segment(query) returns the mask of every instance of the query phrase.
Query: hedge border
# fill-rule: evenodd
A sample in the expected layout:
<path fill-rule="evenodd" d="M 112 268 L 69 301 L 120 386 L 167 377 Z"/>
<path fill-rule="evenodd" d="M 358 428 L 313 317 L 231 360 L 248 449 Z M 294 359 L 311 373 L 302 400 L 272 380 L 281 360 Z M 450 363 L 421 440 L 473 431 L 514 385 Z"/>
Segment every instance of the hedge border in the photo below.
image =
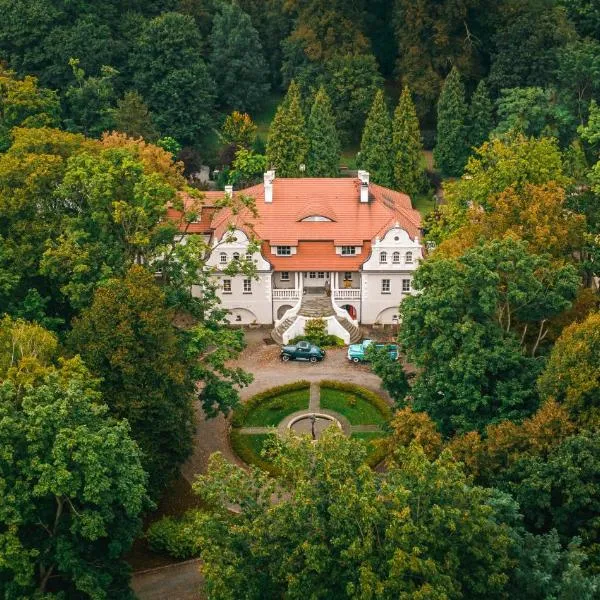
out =
<path fill-rule="evenodd" d="M 230 432 L 230 442 L 233 452 L 246 464 L 255 466 L 275 476 L 280 474 L 278 469 L 273 464 L 266 460 L 252 449 L 249 445 L 243 444 L 242 439 L 247 436 L 247 434 L 243 434 L 233 429 Z M 267 436 L 275 434 L 258 434 Z"/>
<path fill-rule="evenodd" d="M 321 389 L 326 388 L 351 393 L 360 397 L 374 407 L 382 414 L 386 421 L 389 421 L 393 415 L 391 407 L 388 404 L 382 397 L 368 389 L 358 385 L 350 383 L 341 382 L 333 380 L 322 380 L 319 384 Z"/>
<path fill-rule="evenodd" d="M 245 426 L 245 422 L 250 412 L 266 400 L 273 398 L 288 392 L 301 390 L 310 388 L 310 382 L 306 380 L 300 380 L 292 383 L 273 387 L 256 394 L 240 405 L 234 411 L 231 420 L 231 424 L 232 428 L 240 428 Z"/>

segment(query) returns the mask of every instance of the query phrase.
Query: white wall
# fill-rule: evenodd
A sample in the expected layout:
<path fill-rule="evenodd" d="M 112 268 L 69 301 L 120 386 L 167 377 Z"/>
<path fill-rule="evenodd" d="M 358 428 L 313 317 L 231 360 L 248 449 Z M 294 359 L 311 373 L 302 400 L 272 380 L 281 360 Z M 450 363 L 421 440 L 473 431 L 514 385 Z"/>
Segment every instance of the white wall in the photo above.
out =
<path fill-rule="evenodd" d="M 412 240 L 406 231 L 399 227 L 393 227 L 381 239 L 377 238 L 373 244 L 370 257 L 362 266 L 362 271 L 414 271 L 418 266 L 419 262 L 422 258 L 422 247 L 418 238 Z M 380 263 L 380 256 L 382 251 L 387 252 L 387 263 Z M 393 256 L 394 252 L 399 252 L 400 256 L 400 263 L 393 263 Z M 412 263 L 406 263 L 406 252 L 412 252 Z"/>
<path fill-rule="evenodd" d="M 372 324 L 378 321 L 381 323 L 394 323 L 393 316 L 399 314 L 398 308 L 404 296 L 410 295 L 415 292 L 402 292 L 402 279 L 412 279 L 412 274 L 404 273 L 363 273 L 362 278 L 362 307 L 361 322 L 365 324 Z M 390 279 L 390 293 L 382 293 L 382 279 Z"/>

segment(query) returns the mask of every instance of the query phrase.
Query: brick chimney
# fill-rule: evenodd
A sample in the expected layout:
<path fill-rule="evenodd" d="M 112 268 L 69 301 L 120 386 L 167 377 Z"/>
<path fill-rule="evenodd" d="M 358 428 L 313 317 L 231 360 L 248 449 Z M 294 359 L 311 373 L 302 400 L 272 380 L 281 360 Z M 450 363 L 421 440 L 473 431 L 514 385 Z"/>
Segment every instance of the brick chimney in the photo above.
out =
<path fill-rule="evenodd" d="M 264 197 L 265 203 L 272 203 L 273 199 L 273 184 L 275 177 L 275 170 L 271 170 L 264 173 Z"/>
<path fill-rule="evenodd" d="M 368 203 L 369 199 L 369 182 L 370 176 L 368 171 L 360 170 L 358 172 L 358 177 L 360 181 L 360 203 Z"/>

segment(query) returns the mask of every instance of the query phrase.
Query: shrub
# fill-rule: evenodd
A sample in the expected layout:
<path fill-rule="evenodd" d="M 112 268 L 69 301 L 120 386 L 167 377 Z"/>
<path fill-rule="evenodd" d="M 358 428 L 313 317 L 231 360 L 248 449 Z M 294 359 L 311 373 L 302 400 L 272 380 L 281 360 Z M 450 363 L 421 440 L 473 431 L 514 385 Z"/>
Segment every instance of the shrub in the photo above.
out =
<path fill-rule="evenodd" d="M 298 336 L 292 339 L 289 343 L 293 345 L 301 341 L 307 341 L 312 344 L 316 345 L 323 348 L 327 348 L 342 347 L 346 345 L 344 341 L 340 338 L 334 335 L 327 334 L 320 343 L 315 342 L 314 339 L 310 339 L 304 335 Z"/>
<path fill-rule="evenodd" d="M 304 379 L 299 381 L 274 387 L 254 395 L 236 409 L 233 414 L 231 421 L 232 427 L 236 428 L 243 427 L 249 413 L 266 400 L 273 398 L 287 392 L 310 388 L 310 383 Z"/>
<path fill-rule="evenodd" d="M 376 408 L 384 417 L 387 420 L 391 419 L 392 415 L 392 410 L 385 400 L 385 399 L 373 392 L 363 387 L 354 384 L 328 380 L 322 380 L 320 384 L 321 389 L 326 388 L 337 390 L 358 396 Z"/>
<path fill-rule="evenodd" d="M 315 345 L 323 347 L 330 347 L 343 346 L 345 345 L 342 339 L 336 336 L 327 333 L 326 324 L 325 320 L 321 318 L 314 319 L 311 319 L 306 322 L 304 335 L 294 338 L 290 343 L 296 343 L 299 341 L 307 341 Z"/>
<path fill-rule="evenodd" d="M 165 553 L 177 559 L 189 559 L 198 557 L 200 553 L 200 534 L 197 525 L 198 510 L 189 510 L 180 518 L 176 518 L 169 516 L 165 517 L 155 522 L 147 529 L 146 536 L 149 546 L 154 552 Z"/>

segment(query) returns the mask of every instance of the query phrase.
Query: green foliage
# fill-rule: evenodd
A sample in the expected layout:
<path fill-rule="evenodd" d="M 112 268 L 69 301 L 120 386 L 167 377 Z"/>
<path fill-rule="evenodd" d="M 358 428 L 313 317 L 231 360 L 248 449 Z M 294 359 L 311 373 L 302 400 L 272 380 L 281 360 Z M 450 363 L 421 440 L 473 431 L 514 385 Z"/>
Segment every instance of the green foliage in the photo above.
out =
<path fill-rule="evenodd" d="M 230 440 L 231 446 L 236 455 L 246 464 L 255 466 L 272 475 L 277 475 L 281 472 L 275 467 L 267 454 L 269 448 L 272 444 L 275 434 L 246 434 L 234 429 L 230 433 Z"/>
<path fill-rule="evenodd" d="M 409 88 L 405 86 L 394 114 L 392 129 L 392 143 L 394 166 L 394 175 L 395 187 L 401 191 L 411 196 L 416 195 L 424 191 L 427 185 L 426 181 L 422 145 L 418 119 Z"/>
<path fill-rule="evenodd" d="M 339 175 L 340 152 L 340 145 L 330 99 L 327 94 L 324 87 L 321 87 L 315 97 L 307 123 L 308 150 L 306 167 L 308 177 L 335 177 Z"/>
<path fill-rule="evenodd" d="M 373 406 L 383 417 L 386 421 L 391 419 L 392 413 L 391 408 L 384 398 L 368 389 L 354 384 L 330 380 L 322 380 L 320 383 L 321 388 L 334 390 L 357 396 Z"/>
<path fill-rule="evenodd" d="M 202 58 L 202 41 L 192 18 L 181 14 L 172 12 L 163 14 L 145 23 L 140 35 L 136 38 L 130 57 L 131 67 L 134 71 L 133 82 L 154 115 L 156 125 L 162 135 L 171 135 L 185 144 L 199 143 L 213 122 L 213 111 L 215 95 L 215 85 Z"/>
<path fill-rule="evenodd" d="M 60 116 L 60 107 L 58 98 L 55 92 L 38 87 L 38 80 L 34 77 L 28 76 L 21 80 L 16 77 L 14 72 L 5 70 L 0 65 L 0 152 L 7 150 L 11 142 L 10 132 L 13 127 L 49 127 L 54 126 L 58 123 Z"/>
<path fill-rule="evenodd" d="M 564 404 L 572 416 L 577 420 L 589 426 L 600 424 L 600 313 L 593 313 L 580 323 L 575 323 L 564 329 L 552 350 L 546 367 L 538 382 L 541 393 L 547 397 L 551 397 Z"/>
<path fill-rule="evenodd" d="M 377 90 L 370 111 L 367 117 L 363 131 L 360 150 L 359 162 L 360 168 L 369 171 L 372 182 L 386 187 L 392 187 L 393 183 L 392 124 L 386 104 L 383 90 Z"/>
<path fill-rule="evenodd" d="M 382 381 L 382 387 L 387 391 L 398 407 L 402 405 L 410 389 L 408 378 L 401 360 L 394 360 L 390 358 L 388 349 L 384 347 L 378 349 L 374 344 L 367 348 L 366 356 L 370 364 L 372 370 Z"/>
<path fill-rule="evenodd" d="M 308 141 L 305 126 L 305 122 L 301 106 L 300 92 L 298 86 L 292 81 L 285 98 L 278 108 L 269 131 L 266 154 L 267 158 L 267 165 L 276 169 L 278 176 L 285 177 L 297 177 L 303 175 L 299 165 L 305 164 L 308 150 Z"/>
<path fill-rule="evenodd" d="M 128 422 L 111 419 L 85 368 L 81 365 L 78 372 L 55 371 L 17 397 L 14 385 L 6 380 L 0 388 L 0 482 L 4 497 L 0 506 L 0 545 L 3 549 L 0 565 L 0 587 L 7 598 L 42 598 L 51 590 L 68 596 L 101 600 L 114 597 L 134 598 L 128 586 L 129 569 L 120 558 L 130 547 L 141 526 L 140 514 L 150 506 L 145 489 L 147 477 L 141 466 L 141 452 L 130 436 Z"/>
<path fill-rule="evenodd" d="M 256 470 L 247 472 L 232 465 L 218 455 L 212 457 L 208 473 L 198 479 L 194 489 L 215 509 L 200 519 L 203 568 L 208 594 L 214 598 L 264 598 L 293 597 L 317 595 L 344 598 L 369 597 L 376 591 L 380 597 L 443 597 L 500 598 L 509 573 L 510 532 L 491 502 L 491 493 L 469 485 L 459 466 L 446 454 L 431 463 L 416 445 L 399 451 L 396 464 L 380 474 L 363 465 L 366 450 L 361 442 L 346 439 L 342 434 L 330 429 L 314 444 L 310 439 L 293 437 L 275 442 L 270 454 L 283 476 L 275 480 Z M 232 520 L 227 511 L 230 505 L 241 506 L 241 512 Z M 273 494 L 278 500 L 274 511 L 272 502 Z"/>
<path fill-rule="evenodd" d="M 173 315 L 166 306 L 164 294 L 153 281 L 152 275 L 140 267 L 133 267 L 123 280 L 110 280 L 95 292 L 93 302 L 74 323 L 68 340 L 70 348 L 81 356 L 94 374 L 102 378 L 101 389 L 112 414 L 119 418 L 126 418 L 131 425 L 132 433 L 143 452 L 143 463 L 150 477 L 150 488 L 155 494 L 171 479 L 191 452 L 193 425 L 192 402 L 195 396 L 195 380 L 193 376 L 197 354 L 188 354 L 181 338 L 171 323 Z"/>
<path fill-rule="evenodd" d="M 535 255 L 528 252 L 526 243 L 509 238 L 471 248 L 457 259 L 436 259 L 425 262 L 416 273 L 414 285 L 422 293 L 405 299 L 401 305 L 402 321 L 399 340 L 409 362 L 421 369 L 412 390 L 414 409 L 427 411 L 445 435 L 479 429 L 491 423 L 507 419 L 519 420 L 536 410 L 535 381 L 543 364 L 536 356 L 548 331 L 547 319 L 570 307 L 579 285 L 579 278 L 575 267 L 555 265 L 548 255 Z"/>
<path fill-rule="evenodd" d="M 156 141 L 156 145 L 170 153 L 174 157 L 178 155 L 182 148 L 181 144 L 174 138 L 170 136 L 165 136 Z"/>
<path fill-rule="evenodd" d="M 466 119 L 467 121 L 467 108 L 464 87 L 458 69 L 454 66 L 445 82 L 440 94 L 437 107 L 437 139 L 434 151 L 435 165 L 447 176 L 460 176 L 466 163 L 468 152 Z"/>
<path fill-rule="evenodd" d="M 229 173 L 229 180 L 230 184 L 243 189 L 250 186 L 259 181 L 267 166 L 266 157 L 263 155 L 241 147 L 235 154 L 235 158 L 232 164 L 232 169 Z"/>
<path fill-rule="evenodd" d="M 179 518 L 167 516 L 151 524 L 146 533 L 148 544 L 152 551 L 159 553 L 165 553 L 179 560 L 185 560 L 199 557 L 200 551 L 200 546 L 199 542 L 200 532 L 196 524 L 199 515 L 197 510 L 190 510 Z"/>
<path fill-rule="evenodd" d="M 154 125 L 152 115 L 142 97 L 136 91 L 130 91 L 117 101 L 117 107 L 112 111 L 116 129 L 134 138 L 142 138 L 147 141 L 152 142 L 158 138 L 158 133 Z"/>
<path fill-rule="evenodd" d="M 325 320 L 321 318 L 316 318 L 314 319 L 310 319 L 306 322 L 304 334 L 293 339 L 290 343 L 294 344 L 300 341 L 307 341 L 320 347 L 333 347 L 345 345 L 341 338 L 327 333 L 327 326 Z"/>
<path fill-rule="evenodd" d="M 493 105 L 491 100 L 484 80 L 481 80 L 478 84 L 476 89 L 471 99 L 469 113 L 468 146 L 471 148 L 479 148 L 484 142 L 488 140 L 491 132 L 494 127 L 493 118 Z"/>
<path fill-rule="evenodd" d="M 118 71 L 108 66 L 103 66 L 99 77 L 86 77 L 83 69 L 79 67 L 79 59 L 70 58 L 69 64 L 72 68 L 75 81 L 64 93 L 68 108 L 68 117 L 65 121 L 68 130 L 86 135 L 90 137 L 98 137 L 104 132 L 114 128 L 115 124 L 114 115 L 114 108 L 116 97 L 114 86 L 114 80 L 118 75 Z"/>
<path fill-rule="evenodd" d="M 578 127 L 578 132 L 583 140 L 593 149 L 594 149 L 600 158 L 600 108 L 595 100 L 591 100 L 589 108 L 589 117 L 586 125 Z"/>
<path fill-rule="evenodd" d="M 228 3 L 222 2 L 217 5 L 217 10 L 213 19 L 213 25 L 209 40 L 211 51 L 209 61 L 211 75 L 217 85 L 219 105 L 243 111 L 254 111 L 259 109 L 263 104 L 270 87 L 267 79 L 268 73 L 259 36 L 250 19 L 237 2 Z"/>
<path fill-rule="evenodd" d="M 266 401 L 287 393 L 302 390 L 308 390 L 310 386 L 310 382 L 303 380 L 274 387 L 254 395 L 236 408 L 233 414 L 231 421 L 232 427 L 242 427 L 245 425 L 249 415 L 253 410 L 259 407 Z"/>

